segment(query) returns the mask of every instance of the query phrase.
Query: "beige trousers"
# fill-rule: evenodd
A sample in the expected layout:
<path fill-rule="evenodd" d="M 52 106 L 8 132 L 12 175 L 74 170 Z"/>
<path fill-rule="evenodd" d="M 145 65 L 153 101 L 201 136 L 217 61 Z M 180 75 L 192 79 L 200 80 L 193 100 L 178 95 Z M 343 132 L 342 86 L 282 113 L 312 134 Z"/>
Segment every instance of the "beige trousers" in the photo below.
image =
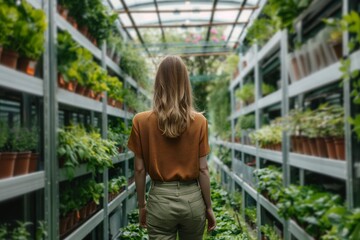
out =
<path fill-rule="evenodd" d="M 182 182 L 168 182 L 162 183 L 156 182 L 152 182 L 147 203 L 147 216 L 146 221 L 150 240 L 176 240 L 177 233 L 179 236 L 179 240 L 201 240 L 203 236 L 205 225 L 205 205 L 200 188 L 197 182 L 186 183 Z"/>

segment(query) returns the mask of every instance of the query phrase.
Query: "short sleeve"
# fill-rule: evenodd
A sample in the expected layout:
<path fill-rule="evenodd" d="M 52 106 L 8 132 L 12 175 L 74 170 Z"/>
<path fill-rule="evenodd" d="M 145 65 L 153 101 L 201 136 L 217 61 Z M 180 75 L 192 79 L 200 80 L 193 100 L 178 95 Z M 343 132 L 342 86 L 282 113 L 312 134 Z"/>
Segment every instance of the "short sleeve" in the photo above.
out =
<path fill-rule="evenodd" d="M 199 151 L 199 157 L 203 157 L 209 154 L 210 152 L 210 148 L 208 138 L 208 124 L 207 120 L 205 120 L 202 126 L 200 134 Z"/>
<path fill-rule="evenodd" d="M 128 147 L 133 153 L 134 151 L 135 156 L 142 158 L 143 154 L 142 153 L 142 149 L 141 145 L 140 136 L 138 128 L 136 118 L 135 120 L 135 116 L 133 120 L 132 128 L 128 142 Z"/>

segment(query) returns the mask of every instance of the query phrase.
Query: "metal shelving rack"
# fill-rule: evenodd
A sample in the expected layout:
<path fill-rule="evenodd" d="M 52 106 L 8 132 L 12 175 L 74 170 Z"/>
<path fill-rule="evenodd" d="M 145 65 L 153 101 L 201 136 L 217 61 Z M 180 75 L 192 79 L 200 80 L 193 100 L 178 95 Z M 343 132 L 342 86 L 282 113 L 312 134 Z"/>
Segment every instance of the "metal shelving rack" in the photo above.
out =
<path fill-rule="evenodd" d="M 4 88 L 19 92 L 30 94 L 43 98 L 44 109 L 43 113 L 44 125 L 44 170 L 20 176 L 0 180 L 0 202 L 9 199 L 42 189 L 45 193 L 44 205 L 45 213 L 45 220 L 47 224 L 48 239 L 59 239 L 59 183 L 67 179 L 64 170 L 58 168 L 56 153 L 57 139 L 56 129 L 58 128 L 58 110 L 60 104 L 75 109 L 85 109 L 92 113 L 96 112 L 101 113 L 103 122 L 102 129 L 102 136 L 107 137 L 107 115 L 122 118 L 126 122 L 132 118 L 134 114 L 126 111 L 127 107 L 123 110 L 108 106 L 105 98 L 100 102 L 64 90 L 57 87 L 56 39 L 58 29 L 69 31 L 75 41 L 88 50 L 99 60 L 104 68 L 108 68 L 124 80 L 125 87 L 130 86 L 136 89 L 138 94 L 142 94 L 150 100 L 149 94 L 138 85 L 136 81 L 124 73 L 116 63 L 106 56 L 106 49 L 104 45 L 100 50 L 57 13 L 56 8 L 57 4 L 56 0 L 45 1 L 41 0 L 27 0 L 34 8 L 43 9 L 47 17 L 48 29 L 45 35 L 45 49 L 43 57 L 43 80 L 0 65 L 0 88 Z M 104 190 L 103 208 L 64 239 L 82 239 L 96 228 L 99 224 L 103 223 L 103 239 L 108 239 L 109 235 L 108 225 L 109 215 L 126 203 L 128 197 L 135 192 L 135 183 L 132 184 L 109 204 L 106 189 Z M 129 162 L 134 156 L 133 152 L 121 153 L 112 160 L 114 164 L 125 162 L 125 175 L 128 175 Z M 80 166 L 76 169 L 75 178 L 89 173 L 84 166 Z M 108 171 L 106 170 L 103 175 L 104 185 L 107 186 L 108 178 Z M 146 182 L 151 181 L 148 176 Z"/>
<path fill-rule="evenodd" d="M 289 109 L 289 99 L 303 94 L 311 90 L 323 87 L 336 82 L 341 78 L 340 66 L 340 62 L 336 62 L 326 67 L 291 84 L 288 83 L 287 59 L 288 47 L 288 33 L 284 31 L 277 32 L 258 52 L 257 45 L 253 58 L 244 69 L 241 69 L 239 76 L 230 83 L 229 89 L 231 97 L 231 114 L 229 118 L 232 128 L 232 142 L 227 142 L 219 140 L 211 141 L 216 145 L 220 145 L 232 149 L 233 168 L 237 165 L 236 161 L 240 161 L 240 165 L 245 163 L 235 157 L 235 151 L 241 152 L 241 159 L 244 159 L 244 154 L 253 155 L 256 159 L 256 168 L 260 168 L 260 159 L 265 159 L 282 165 L 283 170 L 284 186 L 287 186 L 290 182 L 290 166 L 299 169 L 300 175 L 300 184 L 304 184 L 304 170 L 325 175 L 344 181 L 346 188 L 346 201 L 349 208 L 353 208 L 355 199 L 354 191 L 356 186 L 353 177 L 353 171 L 359 171 L 360 164 L 356 163 L 352 157 L 352 144 L 356 144 L 352 139 L 351 129 L 347 120 L 351 113 L 350 89 L 349 82 L 343 83 L 343 89 L 345 117 L 345 135 L 346 157 L 345 161 L 334 160 L 289 152 L 290 148 L 289 143 L 290 140 L 285 131 L 283 134 L 282 151 L 276 151 L 258 148 L 258 145 L 252 146 L 235 143 L 235 122 L 238 117 L 250 113 L 254 113 L 256 118 L 256 129 L 260 128 L 260 116 L 262 109 L 275 104 L 281 104 L 281 116 L 287 116 Z M 262 223 L 261 208 L 265 209 L 279 221 L 284 226 L 284 238 L 287 239 L 314 239 L 292 220 L 286 221 L 278 216 L 276 206 L 270 202 L 253 188 L 244 177 L 244 169 L 239 173 L 233 172 L 217 158 L 213 156 L 212 160 L 215 164 L 220 172 L 231 177 L 233 185 L 237 184 L 241 187 L 243 198 L 245 192 L 257 201 L 257 206 L 258 230 Z M 260 90 L 261 78 L 259 64 L 264 57 L 269 56 L 273 53 L 276 48 L 280 51 L 280 58 L 281 88 L 275 92 L 265 97 L 261 97 Z M 243 79 L 253 72 L 255 81 L 255 103 L 245 107 L 241 106 L 240 110 L 235 110 L 235 96 L 234 91 L 237 86 L 243 87 Z M 349 55 L 347 46 L 348 38 L 347 34 L 343 34 L 343 55 L 348 56 L 351 60 L 351 70 L 360 69 L 360 49 Z M 342 0 L 343 6 L 342 11 L 344 16 L 349 10 L 349 0 Z M 322 1 L 316 1 L 312 4 L 317 4 Z M 260 239 L 260 231 L 258 231 L 258 239 Z"/>

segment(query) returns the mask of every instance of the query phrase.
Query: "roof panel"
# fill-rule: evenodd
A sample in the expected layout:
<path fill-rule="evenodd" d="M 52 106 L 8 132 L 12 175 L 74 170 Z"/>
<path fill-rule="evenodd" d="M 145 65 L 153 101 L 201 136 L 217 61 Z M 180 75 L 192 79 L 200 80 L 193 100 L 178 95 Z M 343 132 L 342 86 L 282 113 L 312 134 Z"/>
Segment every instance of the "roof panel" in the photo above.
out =
<path fill-rule="evenodd" d="M 127 14 L 125 13 L 123 14 L 119 14 L 121 22 L 125 25 L 123 26 L 128 26 L 132 24 Z"/>
<path fill-rule="evenodd" d="M 242 10 L 241 14 L 239 18 L 239 21 L 242 22 L 248 21 L 253 11 L 251 10 Z"/>
<path fill-rule="evenodd" d="M 150 23 L 154 23 L 158 24 L 158 18 L 156 13 L 132 13 L 131 15 L 135 22 L 135 24 L 140 25 Z"/>
<path fill-rule="evenodd" d="M 215 11 L 214 17 L 214 21 L 229 22 L 235 22 L 237 16 L 239 12 L 238 10 L 233 10 L 235 11 Z"/>

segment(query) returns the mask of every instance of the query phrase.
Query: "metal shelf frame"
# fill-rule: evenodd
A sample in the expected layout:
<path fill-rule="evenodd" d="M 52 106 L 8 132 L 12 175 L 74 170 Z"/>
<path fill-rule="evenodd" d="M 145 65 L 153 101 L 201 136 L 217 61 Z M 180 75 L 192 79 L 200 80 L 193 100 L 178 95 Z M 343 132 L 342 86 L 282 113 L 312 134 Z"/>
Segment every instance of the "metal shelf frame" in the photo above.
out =
<path fill-rule="evenodd" d="M 101 47 L 97 47 L 57 13 L 57 0 L 26 0 L 35 8 L 44 10 L 48 26 L 45 35 L 44 51 L 42 64 L 43 74 L 43 79 L 31 76 L 10 68 L 0 65 L 0 88 L 33 95 L 43 99 L 43 134 L 44 170 L 25 175 L 0 180 L 0 202 L 16 197 L 25 196 L 29 193 L 44 189 L 44 214 L 47 225 L 48 239 L 54 240 L 59 239 L 59 186 L 60 182 L 67 180 L 64 169 L 59 169 L 56 153 L 59 105 L 63 104 L 75 110 L 80 109 L 89 110 L 92 116 L 94 112 L 101 113 L 102 129 L 102 137 L 107 138 L 107 121 L 109 116 L 124 119 L 126 126 L 134 114 L 127 111 L 127 105 L 124 110 L 115 108 L 107 105 L 107 93 L 101 102 L 58 88 L 57 83 L 57 61 L 56 50 L 57 34 L 59 30 L 67 30 L 74 40 L 91 52 L 94 57 L 101 62 L 101 67 L 109 69 L 124 80 L 124 87 L 133 87 L 138 94 L 143 94 L 150 100 L 149 94 L 137 84 L 137 82 L 125 73 L 120 68 L 113 60 L 106 56 L 106 42 Z M 126 205 L 130 193 L 136 191 L 134 183 L 115 199 L 107 205 L 107 197 L 108 170 L 104 170 L 103 179 L 105 189 L 102 208 L 95 215 L 69 235 L 65 239 L 82 239 L 102 223 L 103 227 L 103 239 L 108 239 L 108 220 L 108 215 L 122 205 Z M 129 171 L 129 160 L 135 156 L 132 152 L 126 152 L 113 158 L 113 164 L 125 162 L 125 176 Z M 84 164 L 76 169 L 75 178 L 90 173 Z M 147 177 L 147 183 L 151 179 Z"/>
<path fill-rule="evenodd" d="M 256 167 L 259 168 L 261 158 L 282 164 L 284 186 L 290 185 L 290 167 L 294 167 L 300 170 L 300 177 L 306 171 L 322 174 L 338 179 L 343 180 L 346 186 L 346 201 L 350 209 L 354 208 L 355 190 L 355 184 L 353 173 L 356 168 L 357 161 L 352 158 L 352 149 L 356 143 L 351 141 L 353 134 L 347 120 L 351 115 L 350 82 L 343 82 L 343 105 L 345 112 L 344 120 L 346 157 L 345 161 L 328 159 L 300 154 L 290 152 L 290 136 L 284 131 L 282 137 L 282 151 L 275 151 L 259 148 L 259 146 L 247 146 L 235 142 L 235 122 L 237 118 L 251 112 L 255 112 L 256 124 L 256 129 L 260 128 L 260 120 L 263 109 L 276 104 L 280 104 L 281 108 L 281 116 L 287 116 L 291 98 L 299 98 L 300 102 L 304 94 L 313 90 L 332 84 L 341 82 L 340 60 L 295 82 L 289 83 L 288 74 L 288 63 L 287 59 L 288 49 L 288 34 L 285 30 L 275 34 L 260 50 L 255 46 L 254 56 L 244 69 L 238 68 L 241 70 L 239 76 L 230 83 L 229 89 L 231 97 L 231 113 L 228 119 L 231 121 L 232 133 L 232 143 L 222 145 L 232 147 L 233 167 L 236 160 L 237 167 L 243 165 L 244 154 L 250 154 L 256 157 Z M 262 97 L 260 89 L 262 78 L 259 66 L 264 58 L 273 55 L 276 49 L 280 49 L 280 58 L 281 88 L 268 96 Z M 235 101 L 235 90 L 238 86 L 242 87 L 244 77 L 248 77 L 249 74 L 253 74 L 255 86 L 255 102 L 249 106 L 241 106 L 240 110 L 236 110 Z M 234 182 L 238 184 L 247 192 L 255 198 L 257 202 L 258 216 L 258 228 L 262 222 L 259 210 L 259 206 L 263 206 L 267 210 L 279 220 L 276 211 L 276 207 L 259 194 L 255 195 L 250 186 L 243 177 L 243 168 L 240 173 L 236 173 L 231 172 Z M 293 221 L 282 221 L 284 228 L 284 240 L 290 240 L 292 235 L 298 239 L 313 239 Z M 360 49 L 350 54 L 347 45 L 349 38 L 348 34 L 343 34 L 343 56 L 348 56 L 351 61 L 351 70 L 360 69 Z M 343 16 L 349 12 L 349 0 L 342 0 L 343 6 Z M 241 159 L 235 159 L 235 150 L 241 152 Z M 244 66 L 240 61 L 239 66 Z M 298 21 L 302 21 L 300 16 Z M 307 9 L 304 14 L 306 15 Z"/>
<path fill-rule="evenodd" d="M 37 172 L 31 173 L 23 175 L 2 179 L 0 181 L 0 201 L 2 201 L 6 200 L 32 192 L 40 189 L 44 189 L 45 183 L 44 171 L 39 171 Z"/>

